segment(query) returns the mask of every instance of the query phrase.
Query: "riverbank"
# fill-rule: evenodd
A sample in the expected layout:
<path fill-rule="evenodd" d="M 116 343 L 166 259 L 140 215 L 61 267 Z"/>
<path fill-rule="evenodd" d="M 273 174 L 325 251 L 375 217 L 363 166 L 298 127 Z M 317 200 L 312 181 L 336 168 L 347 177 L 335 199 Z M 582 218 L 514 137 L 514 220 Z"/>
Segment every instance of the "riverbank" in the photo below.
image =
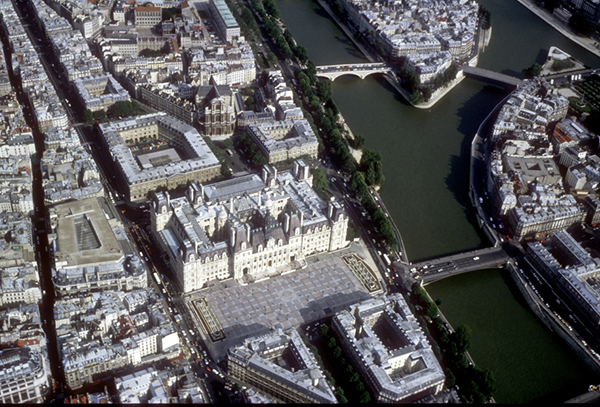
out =
<path fill-rule="evenodd" d="M 583 37 L 576 34 L 565 24 L 561 22 L 547 10 L 539 7 L 531 0 L 519 0 L 517 1 L 560 33 L 596 56 L 600 57 L 600 49 L 594 46 L 595 41 L 588 37 Z"/>

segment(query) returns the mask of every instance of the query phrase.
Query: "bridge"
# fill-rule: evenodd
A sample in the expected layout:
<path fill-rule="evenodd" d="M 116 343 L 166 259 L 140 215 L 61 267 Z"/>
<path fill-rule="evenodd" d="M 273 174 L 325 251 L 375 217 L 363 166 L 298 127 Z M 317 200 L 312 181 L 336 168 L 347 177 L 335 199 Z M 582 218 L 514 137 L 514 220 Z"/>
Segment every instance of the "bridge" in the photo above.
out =
<path fill-rule="evenodd" d="M 379 73 L 386 73 L 391 72 L 391 68 L 384 63 L 361 63 L 357 64 L 348 64 L 317 66 L 316 69 L 316 76 L 329 79 L 333 81 L 340 76 L 347 75 L 352 75 L 357 76 L 362 79 L 372 74 Z"/>
<path fill-rule="evenodd" d="M 510 258 L 506 252 L 500 247 L 496 247 L 481 249 L 443 257 L 417 263 L 410 264 L 410 274 L 417 280 L 422 280 L 424 285 L 449 277 L 459 274 L 477 270 L 504 266 Z"/>
<path fill-rule="evenodd" d="M 516 87 L 524 81 L 515 77 L 495 72 L 480 68 L 468 66 L 464 66 L 463 70 L 464 76 L 470 77 L 488 82 L 495 85 L 505 86 Z"/>

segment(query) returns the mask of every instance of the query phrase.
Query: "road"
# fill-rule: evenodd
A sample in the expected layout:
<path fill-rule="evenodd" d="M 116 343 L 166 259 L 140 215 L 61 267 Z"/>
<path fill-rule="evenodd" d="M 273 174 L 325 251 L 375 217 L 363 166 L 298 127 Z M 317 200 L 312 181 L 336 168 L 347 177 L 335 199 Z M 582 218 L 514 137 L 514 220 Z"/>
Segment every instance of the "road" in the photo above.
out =
<path fill-rule="evenodd" d="M 424 284 L 434 282 L 454 275 L 472 271 L 504 266 L 510 258 L 502 247 L 493 247 L 456 254 L 419 263 L 412 264 L 410 271 L 413 278 L 422 280 Z"/>

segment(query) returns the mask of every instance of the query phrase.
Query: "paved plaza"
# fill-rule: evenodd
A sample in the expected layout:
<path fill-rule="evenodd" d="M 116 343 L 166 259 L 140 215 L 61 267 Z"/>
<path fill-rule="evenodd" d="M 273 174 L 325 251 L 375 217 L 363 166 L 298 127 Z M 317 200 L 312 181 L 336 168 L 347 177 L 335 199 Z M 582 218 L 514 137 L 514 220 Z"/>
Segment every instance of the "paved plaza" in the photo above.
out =
<path fill-rule="evenodd" d="M 350 305 L 372 297 L 340 257 L 343 253 L 321 254 L 308 259 L 306 268 L 275 276 L 244 287 L 230 281 L 196 296 L 203 298 L 220 325 L 227 339 L 212 344 L 207 341 L 214 356 L 223 356 L 229 347 L 242 343 L 243 339 L 265 333 L 271 328 L 279 324 L 283 329 L 299 326 L 327 316 L 346 308 Z"/>

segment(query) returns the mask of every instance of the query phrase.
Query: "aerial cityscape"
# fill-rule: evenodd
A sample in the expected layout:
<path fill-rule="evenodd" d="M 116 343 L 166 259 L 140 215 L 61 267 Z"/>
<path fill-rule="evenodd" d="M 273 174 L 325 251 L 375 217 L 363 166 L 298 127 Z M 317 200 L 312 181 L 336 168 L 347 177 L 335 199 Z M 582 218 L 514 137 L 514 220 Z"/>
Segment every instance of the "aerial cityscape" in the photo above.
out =
<path fill-rule="evenodd" d="M 600 398 L 600 140 L 600 34 L 600 3 L 595 0 L 520 0 L 499 5 L 490 0 L 148 0 L 0 0 L 0 156 L 3 179 L 0 257 L 0 401 L 7 404 L 234 403 L 452 403 L 598 402 Z M 514 40 L 528 30 L 533 29 L 527 41 Z"/>

